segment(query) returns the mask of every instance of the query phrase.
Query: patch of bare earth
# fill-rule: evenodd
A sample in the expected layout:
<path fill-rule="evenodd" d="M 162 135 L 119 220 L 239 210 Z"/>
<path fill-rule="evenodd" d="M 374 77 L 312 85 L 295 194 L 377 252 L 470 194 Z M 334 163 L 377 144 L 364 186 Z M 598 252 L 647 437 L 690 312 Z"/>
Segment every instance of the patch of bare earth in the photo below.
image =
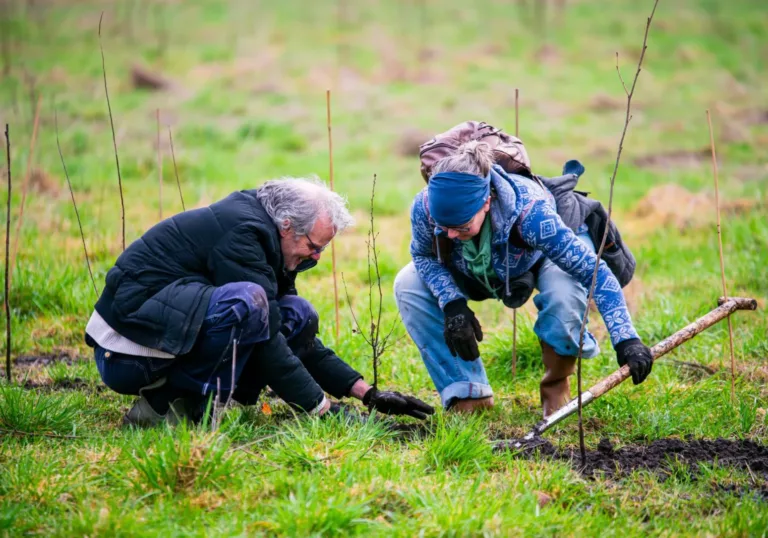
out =
<path fill-rule="evenodd" d="M 635 233 L 647 234 L 648 231 L 660 226 L 672 226 L 680 230 L 695 228 L 711 225 L 714 221 L 715 211 L 715 202 L 714 195 L 707 193 L 693 193 L 678 185 L 666 184 L 652 188 L 629 215 L 628 223 L 622 226 L 622 230 L 627 229 Z M 756 206 L 756 201 L 752 199 L 736 199 L 734 200 L 721 200 L 720 209 L 722 215 L 744 213 Z"/>

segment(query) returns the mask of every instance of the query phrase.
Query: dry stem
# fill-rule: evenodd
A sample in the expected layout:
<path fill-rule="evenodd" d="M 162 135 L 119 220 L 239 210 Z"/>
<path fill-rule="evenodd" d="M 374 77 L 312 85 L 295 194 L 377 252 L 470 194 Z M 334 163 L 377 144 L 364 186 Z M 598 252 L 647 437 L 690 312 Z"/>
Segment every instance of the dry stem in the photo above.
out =
<path fill-rule="evenodd" d="M 57 112 L 55 109 L 55 126 L 57 146 L 60 156 L 65 176 L 69 189 L 78 224 L 83 245 L 84 253 L 87 266 L 97 298 L 99 294 L 94 277 L 90 263 L 88 254 L 82 225 L 78 209 L 76 203 L 72 185 L 68 174 L 60 144 L 57 117 Z"/>
<path fill-rule="evenodd" d="M 11 319 L 9 297 L 10 289 L 9 256 L 10 231 L 12 190 L 10 145 L 9 125 L 6 124 L 5 132 L 7 156 L 8 190 L 7 197 L 6 233 L 5 244 L 5 290 L 4 303 L 6 318 L 6 376 L 9 383 L 12 379 L 11 364 Z"/>
<path fill-rule="evenodd" d="M 103 16 L 102 11 L 99 22 L 98 34 L 102 60 L 102 65 L 105 93 L 108 106 L 115 158 L 117 168 L 119 192 L 121 204 L 122 232 L 121 236 L 122 240 L 122 247 L 125 251 L 125 209 L 120 169 L 114 124 L 108 92 L 107 79 L 105 64 L 105 60 L 101 38 L 101 27 Z"/>
<path fill-rule="evenodd" d="M 157 129 L 157 145 L 158 167 L 158 184 L 159 192 L 158 190 L 159 213 L 159 221 L 162 221 L 163 217 L 162 202 L 163 194 L 162 189 L 163 183 L 162 160 L 162 156 L 160 144 L 160 109 L 156 109 Z"/>
<path fill-rule="evenodd" d="M 175 175 L 176 179 L 183 211 L 186 211 L 185 205 L 184 203 L 182 191 L 176 162 L 174 149 L 171 129 L 169 125 L 168 131 L 169 135 L 170 146 L 174 168 Z"/>
<path fill-rule="evenodd" d="M 516 347 L 517 335 L 517 309 L 513 309 L 512 317 L 513 329 L 512 356 L 512 376 L 516 377 L 517 361 L 517 351 Z M 519 138 L 519 89 L 515 88 L 515 137 Z"/>
<path fill-rule="evenodd" d="M 709 130 L 713 172 L 715 187 L 716 209 L 716 222 L 718 241 L 721 276 L 723 291 L 723 295 L 727 301 L 728 296 L 724 264 L 723 246 L 722 241 L 719 197 L 719 191 L 718 170 L 712 124 L 709 109 L 706 112 Z M 729 343 L 730 349 L 731 373 L 731 397 L 732 403 L 735 403 L 735 361 L 732 323 L 730 317 L 728 318 Z"/>
<path fill-rule="evenodd" d="M 598 252 L 587 301 L 587 306 L 593 300 L 599 266 L 607 239 L 612 212 L 615 180 L 617 173 L 623 149 L 623 145 L 629 124 L 631 120 L 631 104 L 638 78 L 641 71 L 642 64 L 647 48 L 647 40 L 652 20 L 656 10 L 659 0 L 655 0 L 651 14 L 647 19 L 642 50 L 638 61 L 636 73 L 630 90 L 628 92 L 619 72 L 621 82 L 627 96 L 627 104 L 624 124 L 619 144 L 616 160 L 610 182 L 610 188 L 608 212 L 608 218 Z M 586 465 L 586 453 L 584 441 L 582 410 L 582 379 L 581 370 L 585 328 L 589 313 L 589 309 L 586 307 L 582 320 L 579 337 L 578 364 L 577 372 L 578 380 L 578 406 L 580 450 L 582 459 L 582 465 Z"/>
<path fill-rule="evenodd" d="M 332 267 L 334 294 L 335 322 L 335 346 L 339 347 L 340 321 L 336 263 L 335 239 L 331 243 Z M 334 191 L 334 178 L 333 155 L 332 133 L 331 110 L 331 90 L 326 90 L 327 117 L 328 143 L 329 145 L 329 177 L 330 189 Z"/>
<path fill-rule="evenodd" d="M 23 220 L 25 204 L 31 172 L 32 162 L 36 141 L 39 122 L 39 117 L 41 101 L 41 97 L 38 97 L 36 107 L 34 114 L 33 131 L 30 141 L 30 148 L 27 163 L 26 173 L 22 185 L 22 196 L 20 205 L 19 216 L 16 227 L 10 264 L 11 270 L 10 277 L 12 281 L 15 264 L 18 252 L 20 233 Z"/>

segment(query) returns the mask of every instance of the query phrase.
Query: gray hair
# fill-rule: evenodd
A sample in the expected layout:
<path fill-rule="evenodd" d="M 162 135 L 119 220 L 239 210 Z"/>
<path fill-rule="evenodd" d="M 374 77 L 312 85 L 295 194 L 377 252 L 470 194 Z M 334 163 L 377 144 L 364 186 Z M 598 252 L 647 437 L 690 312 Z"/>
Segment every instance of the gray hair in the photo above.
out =
<path fill-rule="evenodd" d="M 494 156 L 493 151 L 487 143 L 476 141 L 469 141 L 459 147 L 456 153 L 443 158 L 436 162 L 433 167 L 432 175 L 443 172 L 455 172 L 471 174 L 478 176 L 485 177 L 489 172 L 494 162 Z"/>
<path fill-rule="evenodd" d="M 355 223 L 346 206 L 346 199 L 329 189 L 321 180 L 314 176 L 309 178 L 299 178 L 287 177 L 268 181 L 258 188 L 256 196 L 277 227 L 281 230 L 291 229 L 296 235 L 304 235 L 309 233 L 320 216 L 327 215 L 330 219 L 336 233 L 340 232 Z"/>

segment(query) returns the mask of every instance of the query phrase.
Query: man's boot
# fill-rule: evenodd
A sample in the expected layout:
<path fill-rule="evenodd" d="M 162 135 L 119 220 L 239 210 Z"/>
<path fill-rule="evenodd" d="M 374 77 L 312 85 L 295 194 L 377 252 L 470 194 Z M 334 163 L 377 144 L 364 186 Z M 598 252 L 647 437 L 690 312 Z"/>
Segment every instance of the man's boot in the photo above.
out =
<path fill-rule="evenodd" d="M 550 415 L 570 401 L 570 391 L 569 376 L 575 372 L 577 358 L 558 355 L 552 347 L 541 340 L 542 358 L 545 368 L 545 373 L 540 384 L 540 393 L 544 418 Z"/>

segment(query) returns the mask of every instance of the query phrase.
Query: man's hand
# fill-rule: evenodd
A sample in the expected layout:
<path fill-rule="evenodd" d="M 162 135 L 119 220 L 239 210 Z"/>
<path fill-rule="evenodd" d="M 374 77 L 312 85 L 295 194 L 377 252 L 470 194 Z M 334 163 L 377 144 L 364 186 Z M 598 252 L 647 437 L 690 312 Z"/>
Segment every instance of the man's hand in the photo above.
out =
<path fill-rule="evenodd" d="M 483 335 L 481 327 L 473 312 L 467 305 L 466 299 L 458 299 L 447 304 L 444 309 L 445 318 L 444 333 L 444 339 L 451 353 L 454 357 L 458 354 L 460 358 L 466 361 L 472 361 L 480 357 L 477 342 L 482 341 Z"/>
<path fill-rule="evenodd" d="M 380 412 L 391 415 L 407 415 L 422 420 L 434 413 L 434 409 L 430 406 L 417 398 L 392 391 L 379 391 L 372 387 L 364 395 L 362 401 L 369 409 L 375 409 Z"/>
<path fill-rule="evenodd" d="M 650 373 L 652 368 L 653 360 L 650 349 L 639 339 L 630 339 L 621 342 L 616 345 L 615 349 L 617 353 L 617 360 L 620 367 L 628 363 L 634 385 L 642 383 Z"/>

